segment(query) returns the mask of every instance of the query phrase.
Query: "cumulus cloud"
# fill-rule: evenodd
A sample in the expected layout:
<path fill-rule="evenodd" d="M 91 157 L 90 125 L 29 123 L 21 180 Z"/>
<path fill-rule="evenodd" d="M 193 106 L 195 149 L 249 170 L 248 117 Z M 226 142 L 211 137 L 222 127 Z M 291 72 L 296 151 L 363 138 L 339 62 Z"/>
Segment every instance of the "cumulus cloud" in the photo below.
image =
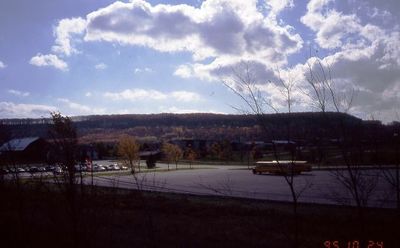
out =
<path fill-rule="evenodd" d="M 33 118 L 48 117 L 51 111 L 52 112 L 53 112 L 57 110 L 57 108 L 53 106 L 44 105 L 32 104 L 27 104 L 8 102 L 0 102 L 0 115 L 4 118 L 26 118 L 28 117 Z"/>
<path fill-rule="evenodd" d="M 270 15 L 273 15 L 274 18 L 282 11 L 286 8 L 290 8 L 294 7 L 294 5 L 293 0 L 266 0 L 265 3 L 271 11 L 270 10 Z"/>
<path fill-rule="evenodd" d="M 259 83 L 264 83 L 268 81 L 276 81 L 276 77 L 277 78 L 273 69 L 263 63 L 263 62 L 251 60 L 244 60 L 240 58 L 235 59 L 231 58 L 231 59 L 221 57 L 216 59 L 212 62 L 208 64 L 198 63 L 181 65 L 175 70 L 174 75 L 184 78 L 190 78 L 195 77 L 207 81 L 219 80 L 225 81 L 228 79 L 232 79 L 235 75 L 243 73 L 246 68 L 250 70 L 252 74 Z"/>
<path fill-rule="evenodd" d="M 0 62 L 0 69 L 4 69 L 6 66 L 6 64 L 1 61 Z"/>
<path fill-rule="evenodd" d="M 84 18 L 73 18 L 60 21 L 54 31 L 56 39 L 53 51 L 67 56 L 77 52 L 74 43 L 75 38 L 81 39 L 85 42 L 96 42 L 100 41 L 126 45 L 146 47 L 162 52 L 185 52 L 192 55 L 192 60 L 176 67 L 173 75 L 183 78 L 195 77 L 201 80 L 210 81 L 227 77 L 244 63 L 251 63 L 259 82 L 269 80 L 277 82 L 277 69 L 298 74 L 298 83 L 304 87 L 308 61 L 299 59 L 299 54 L 308 52 L 303 48 L 303 39 L 312 39 L 322 61 L 330 65 L 333 79 L 341 84 L 347 83 L 362 91 L 354 103 L 354 109 L 369 111 L 378 111 L 399 101 L 399 96 L 395 94 L 388 97 L 388 93 L 400 89 L 400 48 L 398 44 L 400 37 L 399 15 L 400 5 L 397 0 L 340 1 L 336 0 L 309 0 L 305 10 L 296 10 L 296 13 L 306 13 L 300 18 L 301 24 L 280 19 L 285 10 L 291 10 L 298 7 L 293 0 L 244 1 L 238 0 L 204 0 L 198 8 L 185 4 L 176 5 L 158 4 L 154 5 L 144 0 L 133 0 L 125 2 L 119 1 L 90 13 Z M 121 92 L 109 92 L 104 95 L 111 99 L 148 99 L 163 100 L 171 97 L 171 93 L 138 89 L 129 89 Z M 276 96 L 279 92 L 271 88 L 269 96 L 279 104 Z M 145 73 L 147 68 L 134 68 L 135 73 Z M 365 105 L 366 99 L 375 99 L 376 104 Z"/>
<path fill-rule="evenodd" d="M 157 101 L 166 100 L 171 100 L 181 102 L 192 102 L 201 100 L 201 96 L 195 92 L 183 91 L 175 91 L 168 93 L 164 93 L 156 90 L 136 89 L 127 89 L 120 92 L 108 92 L 104 93 L 104 97 L 108 98 L 112 100 L 127 100 L 131 101 L 152 100 L 159 100 Z"/>
<path fill-rule="evenodd" d="M 336 48 L 342 46 L 342 41 L 347 38 L 349 34 L 356 33 L 360 31 L 361 27 L 359 20 L 355 14 L 345 15 L 339 12 L 334 9 L 328 9 L 328 4 L 334 1 L 332 0 L 311 0 L 307 5 L 307 12 L 301 19 L 302 22 L 311 29 L 316 32 L 316 40 L 319 46 L 323 48 Z"/>
<path fill-rule="evenodd" d="M 325 65 L 329 65 L 335 84 L 351 86 L 358 91 L 353 103 L 355 113 L 387 112 L 399 103 L 400 98 L 395 94 L 387 94 L 400 88 L 400 48 L 397 44 L 400 37 L 400 29 L 398 25 L 399 19 L 396 14 L 400 7 L 398 2 L 392 1 L 385 2 L 372 0 L 359 2 L 353 1 L 312 0 L 308 3 L 306 14 L 301 18 L 302 22 L 314 32 L 316 44 L 321 48 L 325 56 L 321 58 Z M 306 65 L 303 71 L 307 71 Z"/>
<path fill-rule="evenodd" d="M 189 78 L 194 76 L 193 70 L 191 66 L 189 65 L 181 65 L 177 67 L 174 73 L 174 75 L 182 78 Z"/>
<path fill-rule="evenodd" d="M 179 5 L 169 5 L 159 4 L 154 6 L 144 1 L 137 0 L 126 3 L 116 2 L 106 7 L 93 12 L 87 15 L 86 20 L 87 27 L 84 39 L 88 41 L 103 41 L 133 45 L 145 46 L 163 52 L 173 52 L 186 51 L 191 53 L 195 61 L 201 61 L 206 58 L 219 59 L 219 62 L 242 59 L 249 59 L 263 62 L 268 65 L 281 65 L 287 63 L 287 57 L 301 48 L 303 42 L 299 34 L 296 34 L 290 26 L 277 24 L 278 22 L 266 16 L 258 9 L 256 0 L 246 1 L 211 0 L 204 1 L 199 8 L 183 4 Z M 292 1 L 274 1 L 267 2 L 271 12 L 278 13 L 287 7 L 293 5 Z M 188 76 L 183 67 L 174 74 Z M 208 64 L 198 64 L 206 69 Z"/>
<path fill-rule="evenodd" d="M 86 21 L 80 17 L 78 18 L 70 18 L 60 20 L 55 28 L 54 27 L 55 44 L 52 48 L 52 51 L 56 53 L 61 53 L 67 55 L 65 56 L 70 56 L 71 54 L 78 53 L 78 51 L 72 44 L 73 38 L 72 40 L 73 35 L 83 33 L 86 27 Z"/>
<path fill-rule="evenodd" d="M 48 54 L 44 55 L 39 53 L 37 55 L 31 58 L 29 63 L 32 65 L 34 65 L 39 67 L 48 66 L 53 67 L 60 70 L 64 71 L 68 71 L 68 67 L 67 63 L 53 54 Z"/>
<path fill-rule="evenodd" d="M 26 97 L 30 95 L 30 93 L 28 92 L 24 92 L 12 89 L 8 90 L 8 94 L 9 93 L 13 95 L 24 97 Z"/>

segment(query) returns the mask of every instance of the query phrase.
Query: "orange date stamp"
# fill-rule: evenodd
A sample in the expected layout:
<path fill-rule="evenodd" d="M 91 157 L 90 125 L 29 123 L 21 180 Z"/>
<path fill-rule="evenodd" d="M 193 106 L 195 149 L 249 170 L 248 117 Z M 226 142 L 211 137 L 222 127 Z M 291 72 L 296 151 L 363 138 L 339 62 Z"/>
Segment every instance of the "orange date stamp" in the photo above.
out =
<path fill-rule="evenodd" d="M 333 241 L 327 240 L 323 242 L 323 244 L 325 248 L 384 248 L 384 243 L 385 242 L 381 241 L 368 240 L 364 246 L 361 246 L 361 242 L 358 240 L 347 241 L 341 242 L 337 240 L 331 240 Z"/>

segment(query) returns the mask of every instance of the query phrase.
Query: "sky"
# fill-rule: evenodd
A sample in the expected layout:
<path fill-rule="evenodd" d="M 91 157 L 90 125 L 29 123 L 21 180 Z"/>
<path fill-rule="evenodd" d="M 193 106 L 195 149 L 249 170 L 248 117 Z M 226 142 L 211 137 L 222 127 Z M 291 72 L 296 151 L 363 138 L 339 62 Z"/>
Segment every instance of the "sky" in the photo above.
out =
<path fill-rule="evenodd" d="M 235 83 L 235 78 L 248 70 L 263 96 L 274 108 L 265 111 L 287 112 L 281 82 L 293 82 L 292 99 L 292 111 L 318 111 L 308 81 L 310 68 L 317 70 L 315 61 L 320 61 L 327 70 L 338 98 L 344 103 L 352 101 L 348 112 L 364 119 L 374 119 L 389 122 L 395 120 L 400 121 L 398 112 L 400 95 L 400 1 L 396 0 L 313 0 L 307 1 L 285 0 L 188 0 L 134 0 L 130 1 L 86 0 L 75 1 L 65 0 L 1 0 L 0 8 L 0 118 L 33 118 L 48 117 L 50 112 L 57 111 L 69 116 L 98 114 L 157 113 L 238 113 L 238 109 L 246 109 L 244 102 L 227 87 L 224 82 L 238 90 L 244 90 Z"/>

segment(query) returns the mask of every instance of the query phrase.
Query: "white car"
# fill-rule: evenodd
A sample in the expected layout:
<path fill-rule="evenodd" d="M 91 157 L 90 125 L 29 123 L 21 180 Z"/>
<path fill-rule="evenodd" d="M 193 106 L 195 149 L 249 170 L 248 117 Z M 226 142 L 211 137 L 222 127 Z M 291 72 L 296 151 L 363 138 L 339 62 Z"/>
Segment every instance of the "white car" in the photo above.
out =
<path fill-rule="evenodd" d="M 120 170 L 120 166 L 119 168 L 118 164 L 113 164 L 108 167 L 112 170 Z"/>
<path fill-rule="evenodd" d="M 57 175 L 62 173 L 63 171 L 61 167 L 59 166 L 55 166 L 53 170 L 53 173 Z"/>
<path fill-rule="evenodd" d="M 93 168 L 93 172 L 107 171 L 106 170 L 106 168 L 104 166 L 100 165 L 94 165 Z"/>

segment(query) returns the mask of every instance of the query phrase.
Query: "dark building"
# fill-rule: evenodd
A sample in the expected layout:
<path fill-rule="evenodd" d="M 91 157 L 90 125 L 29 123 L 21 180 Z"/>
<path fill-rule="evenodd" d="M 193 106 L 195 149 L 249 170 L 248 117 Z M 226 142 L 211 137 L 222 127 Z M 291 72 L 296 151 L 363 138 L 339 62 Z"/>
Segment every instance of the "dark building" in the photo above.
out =
<path fill-rule="evenodd" d="M 48 143 L 43 139 L 39 137 L 27 137 L 25 138 L 19 138 L 13 139 L 3 144 L 0 148 L 0 162 L 7 164 L 22 164 L 41 163 L 46 161 L 47 154 L 48 150 Z"/>

